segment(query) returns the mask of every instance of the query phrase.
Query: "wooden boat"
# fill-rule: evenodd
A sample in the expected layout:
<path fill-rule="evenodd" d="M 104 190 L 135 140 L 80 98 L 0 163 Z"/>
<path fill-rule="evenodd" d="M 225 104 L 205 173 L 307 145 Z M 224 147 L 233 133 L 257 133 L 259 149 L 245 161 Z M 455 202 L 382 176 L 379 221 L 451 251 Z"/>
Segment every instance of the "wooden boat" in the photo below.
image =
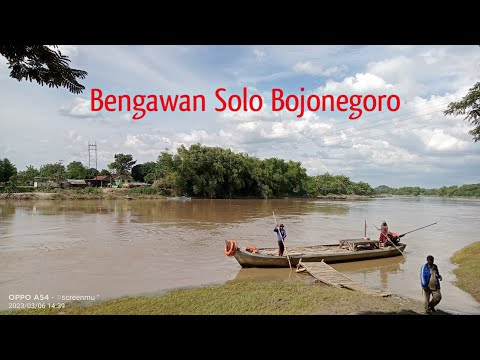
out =
<path fill-rule="evenodd" d="M 292 267 L 296 267 L 299 261 L 306 262 L 319 262 L 323 260 L 326 263 L 331 263 L 348 262 L 390 257 L 403 255 L 406 244 L 400 243 L 395 246 L 380 247 L 379 240 L 364 239 L 347 239 L 341 240 L 336 244 L 330 244 L 299 247 L 287 247 L 286 251 L 283 256 L 278 256 L 278 248 L 258 248 L 250 246 L 239 248 L 233 240 L 226 240 L 225 245 L 225 255 L 234 257 L 242 267 L 269 267 L 274 268 L 289 267 L 289 260 Z"/>

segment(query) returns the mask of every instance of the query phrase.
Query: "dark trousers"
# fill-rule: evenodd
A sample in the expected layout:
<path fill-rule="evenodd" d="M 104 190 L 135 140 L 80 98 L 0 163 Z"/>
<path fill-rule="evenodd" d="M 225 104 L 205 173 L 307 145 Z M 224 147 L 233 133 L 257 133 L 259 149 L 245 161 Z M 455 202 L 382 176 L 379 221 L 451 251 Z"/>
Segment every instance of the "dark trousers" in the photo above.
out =
<path fill-rule="evenodd" d="M 283 241 L 278 241 L 279 252 L 279 256 L 283 256 L 284 248 L 284 246 Z"/>

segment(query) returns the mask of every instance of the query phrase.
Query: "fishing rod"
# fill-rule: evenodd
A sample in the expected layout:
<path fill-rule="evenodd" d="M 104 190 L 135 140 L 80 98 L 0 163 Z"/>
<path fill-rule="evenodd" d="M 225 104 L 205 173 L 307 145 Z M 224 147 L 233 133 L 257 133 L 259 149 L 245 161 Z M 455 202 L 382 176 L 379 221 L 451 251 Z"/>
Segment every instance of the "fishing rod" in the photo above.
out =
<path fill-rule="evenodd" d="M 437 224 L 437 222 L 435 222 L 433 223 L 428 225 L 412 230 L 400 235 L 398 235 L 398 238 L 400 238 L 406 235 L 407 234 L 411 233 L 415 231 L 417 231 L 424 228 Z M 375 224 L 374 227 L 379 231 L 381 231 L 381 229 L 377 228 Z"/>
<path fill-rule="evenodd" d="M 420 230 L 421 229 L 437 224 L 437 222 L 434 222 L 434 223 L 418 228 L 407 232 L 398 236 L 398 238 L 400 238 L 404 236 L 409 233 Z"/>

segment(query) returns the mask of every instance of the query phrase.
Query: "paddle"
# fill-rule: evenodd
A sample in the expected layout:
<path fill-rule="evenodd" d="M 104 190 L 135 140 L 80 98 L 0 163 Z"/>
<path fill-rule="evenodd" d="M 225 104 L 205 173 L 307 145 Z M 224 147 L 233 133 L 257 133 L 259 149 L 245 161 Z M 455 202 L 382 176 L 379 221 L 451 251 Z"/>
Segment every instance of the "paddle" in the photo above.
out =
<path fill-rule="evenodd" d="M 272 211 L 275 222 L 277 227 L 278 233 L 279 234 L 284 247 L 285 253 L 286 254 L 290 269 L 292 269 L 291 263 L 290 260 L 287 249 L 284 242 L 283 237 L 279 228 L 278 227 L 278 222 L 275 215 L 274 211 Z"/>

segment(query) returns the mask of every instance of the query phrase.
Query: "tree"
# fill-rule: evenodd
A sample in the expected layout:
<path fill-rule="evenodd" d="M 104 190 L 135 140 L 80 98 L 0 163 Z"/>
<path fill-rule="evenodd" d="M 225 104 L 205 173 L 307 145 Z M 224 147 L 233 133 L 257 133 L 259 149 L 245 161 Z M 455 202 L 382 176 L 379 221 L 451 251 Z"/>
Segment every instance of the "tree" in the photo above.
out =
<path fill-rule="evenodd" d="M 17 170 L 15 166 L 11 163 L 9 159 L 5 158 L 2 160 L 0 160 L 0 183 L 9 181 L 10 177 L 17 174 Z"/>
<path fill-rule="evenodd" d="M 368 183 L 360 181 L 361 182 L 356 183 L 352 183 L 352 190 L 354 194 L 359 195 L 370 195 L 374 193 L 374 191 Z"/>
<path fill-rule="evenodd" d="M 475 128 L 469 132 L 473 137 L 473 139 L 476 143 L 480 138 L 480 82 L 477 82 L 460 101 L 456 102 L 451 102 L 448 106 L 447 110 L 443 111 L 445 115 L 450 115 L 452 114 L 456 116 L 461 115 L 467 114 L 464 119 L 475 125 Z"/>
<path fill-rule="evenodd" d="M 85 179 L 86 177 L 86 169 L 84 165 L 81 162 L 77 161 L 73 161 L 67 165 L 67 173 L 66 175 L 68 179 Z"/>
<path fill-rule="evenodd" d="M 66 175 L 65 166 L 59 162 L 58 163 L 42 165 L 39 170 L 39 175 L 40 177 L 44 177 L 49 179 L 62 180 L 66 179 Z"/>
<path fill-rule="evenodd" d="M 86 169 L 86 173 L 85 178 L 88 179 L 92 179 L 99 175 L 99 171 L 97 169 L 93 168 L 88 168 L 90 169 Z"/>
<path fill-rule="evenodd" d="M 136 160 L 133 160 L 133 156 L 130 154 L 124 154 L 120 153 L 114 155 L 115 161 L 112 163 L 108 164 L 108 168 L 116 170 L 116 174 L 119 175 L 127 175 L 133 166 L 136 162 Z"/>
<path fill-rule="evenodd" d="M 78 82 L 76 78 L 85 79 L 88 73 L 86 71 L 70 68 L 68 64 L 71 60 L 66 56 L 61 54 L 60 50 L 58 50 L 58 45 L 53 45 L 53 49 L 45 45 L 0 45 L 0 54 L 6 58 L 10 69 L 11 69 L 10 76 L 18 81 L 27 80 L 31 81 L 34 80 L 42 86 L 45 84 L 49 87 L 63 87 L 76 94 L 82 93 L 85 87 Z"/>
<path fill-rule="evenodd" d="M 146 181 L 145 178 L 148 174 L 153 174 L 148 178 L 155 179 L 155 173 L 156 163 L 154 162 L 147 162 L 143 164 L 138 164 L 132 167 L 131 173 L 133 178 L 135 181 L 144 182 Z"/>
<path fill-rule="evenodd" d="M 27 165 L 27 170 L 18 172 L 17 177 L 17 182 L 20 184 L 27 184 L 32 183 L 34 182 L 34 178 L 39 175 L 39 171 L 32 165 L 28 166 Z"/>

